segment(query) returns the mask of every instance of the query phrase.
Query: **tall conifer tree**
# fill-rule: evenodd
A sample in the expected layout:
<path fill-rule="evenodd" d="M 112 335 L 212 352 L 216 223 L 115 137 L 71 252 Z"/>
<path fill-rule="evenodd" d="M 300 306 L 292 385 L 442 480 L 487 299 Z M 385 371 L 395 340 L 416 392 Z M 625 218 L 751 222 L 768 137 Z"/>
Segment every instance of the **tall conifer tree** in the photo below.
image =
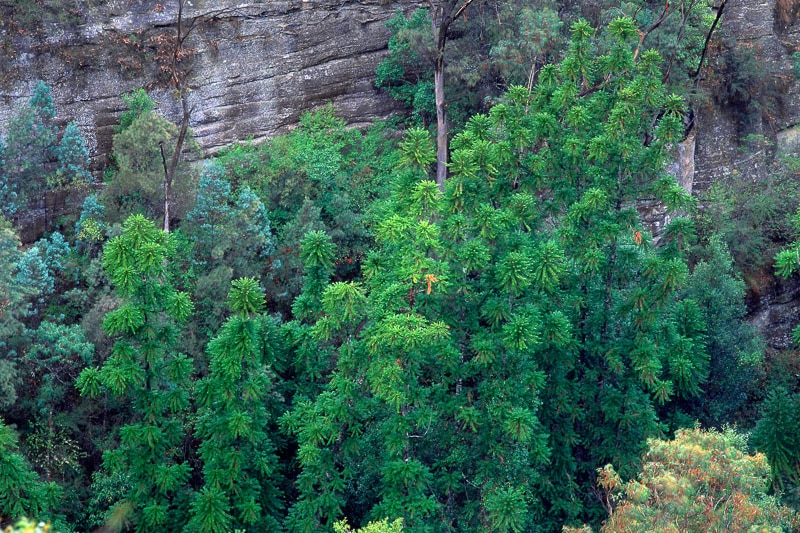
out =
<path fill-rule="evenodd" d="M 668 149 L 683 136 L 682 99 L 664 93 L 657 52 L 634 53 L 639 35 L 633 20 L 619 17 L 600 35 L 583 20 L 572 25 L 572 41 L 563 63 L 544 67 L 535 88 L 514 87 L 488 115 L 475 115 L 451 142 L 451 160 L 444 195 L 424 171 L 435 156 L 426 132 L 413 129 L 401 146 L 406 167 L 397 171 L 393 197 L 376 208 L 376 250 L 364 259 L 364 283 L 333 283 L 323 291 L 312 331 L 320 347 L 337 355 L 328 388 L 312 401 L 298 403 L 283 423 L 298 438 L 301 473 L 298 483 L 300 498 L 290 512 L 289 527 L 297 531 L 314 531 L 344 514 L 357 520 L 401 515 L 410 529 L 519 531 L 557 528 L 570 518 L 592 516 L 590 490 L 596 466 L 612 461 L 631 474 L 649 437 L 662 433 L 658 412 L 671 409 L 670 399 L 698 395 L 708 371 L 703 318 L 695 302 L 679 294 L 689 272 L 685 256 L 683 212 L 692 207 L 691 197 L 664 171 Z M 638 200 L 659 200 L 675 214 L 658 247 L 637 214 Z"/>
<path fill-rule="evenodd" d="M 277 460 L 270 436 L 270 419 L 267 407 L 274 389 L 274 375 L 271 368 L 276 353 L 272 346 L 275 341 L 275 328 L 271 319 L 260 314 L 264 308 L 264 295 L 255 278 L 242 278 L 233 281 L 228 301 L 234 314 L 222 327 L 220 333 L 208 344 L 209 362 L 209 375 L 197 384 L 199 408 L 195 434 L 200 441 L 199 456 L 203 463 L 204 487 L 194 496 L 190 530 L 210 533 L 248 528 L 254 531 L 279 531 L 278 512 L 281 506 Z"/>
<path fill-rule="evenodd" d="M 111 354 L 101 367 L 89 367 L 80 374 L 77 384 L 82 394 L 92 396 L 105 392 L 131 403 L 131 421 L 120 427 L 120 446 L 103 454 L 104 469 L 113 474 L 121 474 L 130 487 L 124 503 L 132 509 L 132 521 L 137 532 L 175 529 L 185 522 L 188 509 L 188 484 L 190 469 L 182 444 L 186 434 L 192 361 L 179 352 L 181 325 L 192 314 L 192 304 L 187 294 L 176 290 L 172 284 L 169 269 L 174 240 L 141 215 L 133 215 L 126 220 L 121 235 L 110 240 L 104 248 L 103 266 L 117 293 L 121 306 L 106 315 L 103 324 L 104 331 L 115 340 Z"/>

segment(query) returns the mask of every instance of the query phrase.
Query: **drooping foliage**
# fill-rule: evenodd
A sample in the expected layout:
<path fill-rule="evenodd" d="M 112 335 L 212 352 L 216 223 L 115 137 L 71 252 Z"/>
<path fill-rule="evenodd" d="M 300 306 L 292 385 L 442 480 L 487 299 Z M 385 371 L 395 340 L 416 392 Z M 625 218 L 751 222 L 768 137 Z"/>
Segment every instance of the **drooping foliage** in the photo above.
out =
<path fill-rule="evenodd" d="M 30 307 L 28 298 L 36 295 L 36 288 L 20 282 L 19 265 L 25 256 L 21 250 L 18 236 L 9 222 L 0 215 L 0 355 L 0 405 L 0 409 L 5 409 L 14 403 L 17 397 L 18 376 L 16 360 L 26 343 L 26 329 L 23 321 L 29 313 Z"/>
<path fill-rule="evenodd" d="M 180 502 L 189 496 L 187 483 L 190 470 L 182 443 L 185 436 L 189 403 L 192 360 L 180 353 L 180 327 L 192 313 L 192 304 L 187 294 L 176 290 L 171 282 L 170 259 L 174 251 L 172 238 L 141 215 L 133 215 L 126 220 L 120 235 L 110 240 L 104 247 L 103 265 L 119 297 L 119 306 L 104 317 L 103 328 L 115 341 L 109 358 L 99 367 L 90 367 L 81 372 L 77 384 L 82 394 L 92 397 L 105 393 L 124 399 L 130 406 L 130 416 L 119 432 L 119 446 L 103 453 L 103 467 L 108 473 L 121 475 L 130 488 L 119 505 L 128 505 L 132 510 L 132 520 L 138 532 L 183 523 L 185 510 Z"/>
<path fill-rule="evenodd" d="M 36 86 L 33 94 L 27 105 L 21 108 L 10 121 L 2 145 L 2 165 L 0 179 L 0 192 L 2 192 L 2 209 L 5 216 L 12 216 L 27 203 L 31 198 L 44 191 L 47 180 L 46 164 L 52 160 L 52 150 L 56 141 L 56 130 L 52 123 L 55 112 L 49 86 L 40 81 Z"/>
<path fill-rule="evenodd" d="M 0 210 L 5 217 L 12 217 L 22 215 L 29 202 L 42 199 L 49 189 L 79 185 L 92 182 L 92 177 L 88 170 L 89 160 L 85 142 L 76 123 L 72 122 L 62 129 L 55 125 L 55 109 L 50 87 L 39 80 L 29 101 L 14 111 L 0 140 Z"/>
<path fill-rule="evenodd" d="M 280 267 L 280 260 L 276 259 L 275 237 L 272 232 L 271 222 L 263 202 L 247 184 L 234 193 L 221 165 L 211 164 L 204 169 L 200 179 L 195 207 L 188 215 L 184 231 L 194 244 L 191 255 L 196 276 L 196 297 L 202 330 L 215 332 L 221 323 L 226 307 L 226 295 L 232 279 L 243 277 L 253 277 L 261 283 L 269 283 L 275 270 Z"/>
<path fill-rule="evenodd" d="M 732 257 L 722 238 L 716 236 L 711 238 L 704 249 L 705 259 L 696 264 L 688 280 L 684 295 L 696 302 L 702 313 L 705 326 L 704 342 L 709 358 L 709 374 L 701 396 L 694 397 L 686 404 L 684 415 L 690 415 L 683 423 L 690 424 L 697 419 L 706 427 L 720 427 L 724 424 L 734 424 L 739 411 L 746 405 L 748 389 L 763 359 L 764 346 L 753 326 L 745 321 L 746 311 L 745 298 L 746 290 L 744 282 L 735 270 Z"/>
<path fill-rule="evenodd" d="M 94 180 L 88 170 L 89 164 L 89 156 L 85 142 L 76 122 L 71 122 L 65 127 L 59 146 L 54 150 L 58 161 L 58 167 L 55 175 L 47 185 L 54 186 L 62 186 L 75 183 L 90 183 Z"/>
<path fill-rule="evenodd" d="M 276 353 L 271 345 L 276 339 L 276 329 L 272 319 L 262 315 L 265 295 L 254 278 L 240 278 L 232 282 L 228 302 L 234 314 L 222 327 L 219 333 L 209 344 L 209 376 L 197 382 L 198 411 L 195 434 L 199 442 L 198 455 L 203 464 L 204 485 L 193 497 L 191 518 L 189 524 L 189 531 L 212 532 L 249 528 L 260 531 L 280 531 L 281 495 L 279 489 L 279 472 L 274 445 L 269 435 L 271 431 L 268 405 L 273 402 L 275 376 L 272 370 Z"/>
<path fill-rule="evenodd" d="M 681 295 L 689 275 L 679 217 L 662 237 L 675 245 L 655 246 L 636 210 L 637 199 L 657 198 L 673 210 L 688 210 L 693 201 L 663 169 L 670 145 L 681 138 L 683 102 L 663 92 L 658 54 L 649 50 L 634 57 L 638 29 L 629 18 L 615 19 L 597 46 L 594 30 L 585 22 L 574 23 L 569 51 L 562 64 L 545 67 L 536 88 L 514 87 L 488 115 L 475 115 L 452 141 L 451 177 L 442 196 L 424 172 L 432 150 L 422 148 L 424 132 L 414 132 L 402 146 L 406 167 L 396 173 L 392 198 L 376 208 L 376 249 L 363 260 L 364 283 L 333 283 L 319 293 L 320 308 L 304 317 L 320 349 L 335 353 L 336 366 L 325 389 L 317 398 L 297 403 L 283 424 L 298 440 L 300 498 L 290 511 L 289 528 L 310 532 L 344 514 L 351 517 L 402 516 L 409 527 L 425 530 L 478 529 L 521 531 L 537 525 L 549 529 L 577 516 L 591 516 L 592 500 L 584 497 L 597 464 L 613 461 L 630 475 L 649 437 L 661 434 L 660 412 L 673 409 L 672 400 L 699 395 L 708 373 L 704 320 L 696 301 Z"/>

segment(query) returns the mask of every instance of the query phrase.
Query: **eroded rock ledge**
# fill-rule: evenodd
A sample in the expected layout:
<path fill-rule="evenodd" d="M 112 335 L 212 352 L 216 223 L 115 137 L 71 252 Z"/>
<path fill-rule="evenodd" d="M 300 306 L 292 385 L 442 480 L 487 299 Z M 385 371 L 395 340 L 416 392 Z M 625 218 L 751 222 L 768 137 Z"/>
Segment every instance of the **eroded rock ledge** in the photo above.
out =
<path fill-rule="evenodd" d="M 230 0 L 196 0 L 185 3 L 184 22 L 200 16 L 206 21 L 196 27 L 186 42 L 191 50 L 190 103 L 193 109 L 191 125 L 206 155 L 241 139 L 268 137 L 292 127 L 303 111 L 333 102 L 342 117 L 355 126 L 388 116 L 398 104 L 373 87 L 375 69 L 384 54 L 390 34 L 384 23 L 398 10 L 412 10 L 421 4 L 410 0 L 260 0 L 245 2 Z M 86 3 L 85 9 L 51 16 L 32 28 L 15 21 L 8 6 L 3 14 L 0 84 L 0 123 L 5 122 L 13 106 L 28 98 L 37 79 L 42 79 L 52 86 L 60 120 L 77 120 L 88 141 L 96 167 L 103 163 L 99 156 L 110 151 L 113 127 L 123 106 L 120 95 L 138 87 L 147 87 L 167 116 L 177 121 L 180 106 L 165 84 L 159 83 L 158 41 L 176 33 L 177 3 L 172 1 L 118 0 Z"/>

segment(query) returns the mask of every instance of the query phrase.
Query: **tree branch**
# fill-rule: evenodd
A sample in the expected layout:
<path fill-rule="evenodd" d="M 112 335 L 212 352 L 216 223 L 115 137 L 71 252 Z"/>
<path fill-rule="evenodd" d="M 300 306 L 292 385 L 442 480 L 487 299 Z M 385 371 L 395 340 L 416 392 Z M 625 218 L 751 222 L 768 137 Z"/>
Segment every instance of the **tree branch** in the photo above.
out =
<path fill-rule="evenodd" d="M 455 13 L 452 18 L 456 19 L 463 14 L 466 9 L 473 1 L 474 0 L 467 0 Z"/>
<path fill-rule="evenodd" d="M 666 0 L 664 8 L 661 14 L 657 20 L 646 30 L 644 32 L 640 32 L 640 38 L 634 53 L 634 61 L 637 58 L 641 47 L 644 41 L 649 34 L 656 29 L 662 24 L 666 17 L 670 6 L 669 0 Z"/>
<path fill-rule="evenodd" d="M 690 75 L 691 78 L 695 78 L 695 87 L 699 82 L 698 76 L 700 72 L 713 34 L 721 18 L 725 7 L 727 3 L 727 0 L 723 0 L 717 10 L 717 14 L 707 35 L 705 41 L 698 66 L 694 73 Z"/>

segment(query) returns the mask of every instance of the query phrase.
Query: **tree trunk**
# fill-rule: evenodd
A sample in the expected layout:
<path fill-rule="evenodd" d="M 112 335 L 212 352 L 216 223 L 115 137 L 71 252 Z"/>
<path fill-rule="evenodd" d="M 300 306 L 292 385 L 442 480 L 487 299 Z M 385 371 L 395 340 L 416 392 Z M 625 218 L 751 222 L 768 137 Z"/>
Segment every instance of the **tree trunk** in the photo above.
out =
<path fill-rule="evenodd" d="M 169 209 L 169 202 L 171 183 L 169 171 L 166 161 L 163 140 L 159 144 L 160 153 L 164 172 L 164 231 L 169 233 L 169 222 L 170 218 Z"/>
<path fill-rule="evenodd" d="M 181 88 L 182 120 L 181 125 L 173 154 L 168 168 L 165 168 L 165 182 L 164 186 L 165 194 L 164 217 L 164 231 L 169 233 L 170 227 L 170 202 L 171 188 L 186 138 L 191 115 L 191 110 L 188 105 L 188 98 L 185 89 Z M 162 158 L 164 157 L 162 148 Z"/>
<path fill-rule="evenodd" d="M 165 193 L 164 216 L 164 231 L 168 233 L 170 228 L 170 203 L 169 196 L 170 198 L 171 189 L 169 181 L 166 181 L 164 188 Z"/>
<path fill-rule="evenodd" d="M 440 190 L 444 193 L 444 185 L 447 175 L 448 149 L 448 130 L 446 110 L 444 96 L 444 71 L 443 50 L 438 61 L 434 75 L 435 101 L 437 116 L 437 166 L 436 181 Z"/>
<path fill-rule="evenodd" d="M 440 190 L 444 192 L 444 186 L 447 175 L 448 149 L 448 128 L 444 88 L 445 84 L 445 48 L 449 27 L 454 20 L 461 16 L 473 0 L 467 0 L 458 8 L 458 0 L 447 0 L 436 6 L 433 0 L 428 0 L 431 11 L 431 25 L 432 33 L 436 46 L 436 54 L 434 68 L 434 80 L 435 102 L 437 117 L 437 166 L 436 181 Z"/>

